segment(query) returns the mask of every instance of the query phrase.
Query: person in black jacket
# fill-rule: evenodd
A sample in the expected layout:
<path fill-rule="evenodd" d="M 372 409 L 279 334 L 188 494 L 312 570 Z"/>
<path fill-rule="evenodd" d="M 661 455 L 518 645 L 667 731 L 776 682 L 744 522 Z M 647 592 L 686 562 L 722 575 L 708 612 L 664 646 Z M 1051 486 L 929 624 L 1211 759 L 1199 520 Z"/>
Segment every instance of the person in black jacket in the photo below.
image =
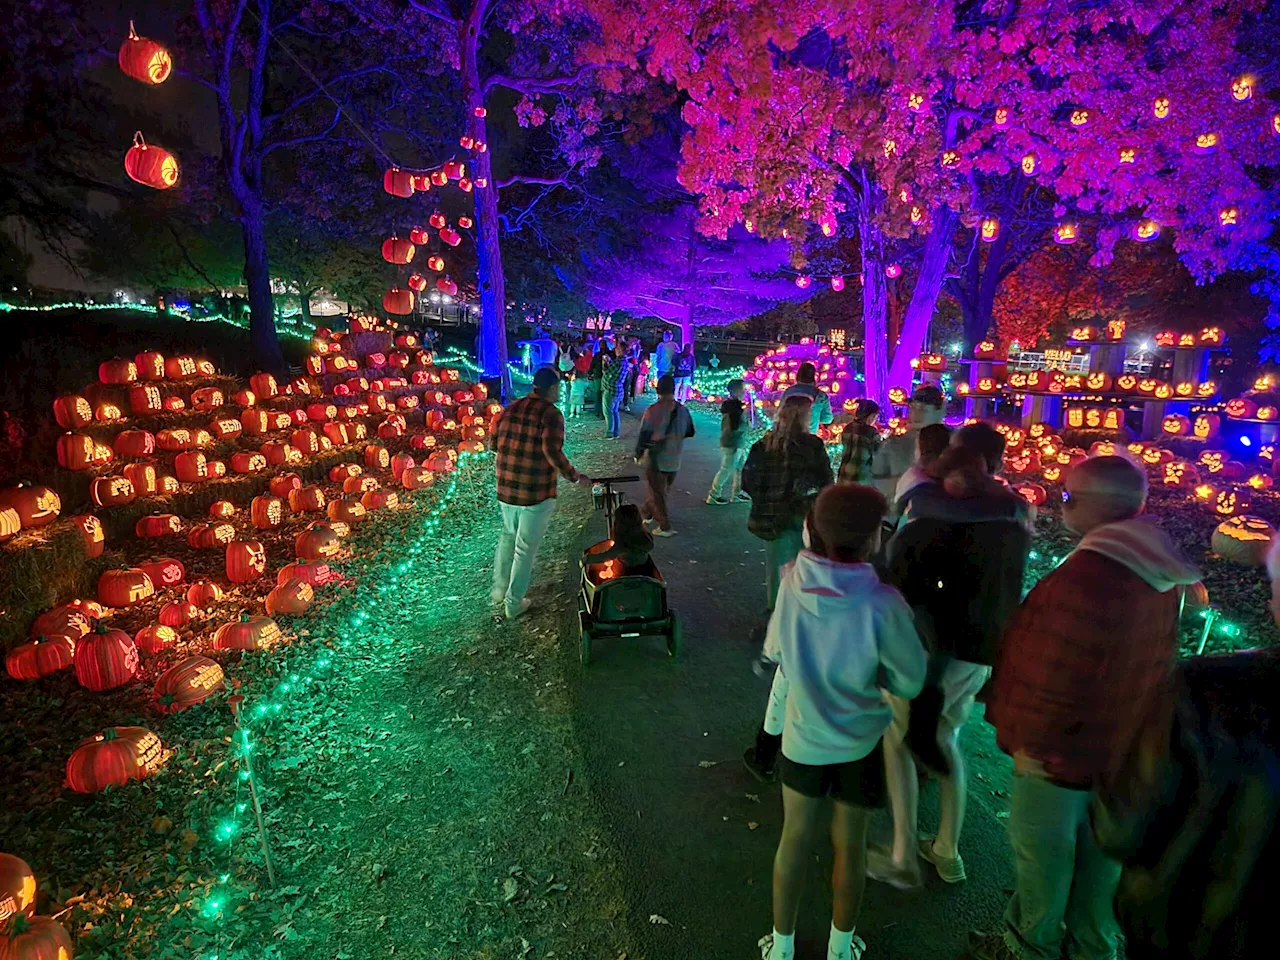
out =
<path fill-rule="evenodd" d="M 922 697 L 911 703 L 890 697 L 895 721 L 885 739 L 886 772 L 895 825 L 892 849 L 874 848 L 868 854 L 868 875 L 904 890 L 920 884 L 919 857 L 933 865 L 944 882 L 959 883 L 967 877 L 957 846 L 965 812 L 966 783 L 958 735 L 996 662 L 1003 627 L 1021 599 L 1024 572 L 1031 541 L 1030 530 L 1012 500 L 1017 494 L 999 491 L 982 453 L 973 446 L 952 447 L 938 460 L 939 494 L 952 501 L 945 514 L 909 519 L 886 545 L 885 557 L 886 579 L 900 590 L 915 611 L 919 630 L 930 646 L 930 680 Z M 917 839 L 918 783 L 912 752 L 940 777 L 940 825 L 936 836 Z"/>

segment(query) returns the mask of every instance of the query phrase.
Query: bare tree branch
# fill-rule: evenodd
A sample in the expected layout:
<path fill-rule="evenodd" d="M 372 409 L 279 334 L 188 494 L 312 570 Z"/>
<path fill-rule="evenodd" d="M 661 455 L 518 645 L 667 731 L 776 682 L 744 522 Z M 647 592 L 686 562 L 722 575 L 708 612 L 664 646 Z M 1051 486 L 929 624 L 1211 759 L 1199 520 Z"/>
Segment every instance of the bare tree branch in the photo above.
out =
<path fill-rule="evenodd" d="M 485 95 L 496 85 L 527 94 L 543 94 L 561 92 L 582 82 L 589 73 L 599 68 L 601 64 L 584 64 L 572 76 L 546 77 L 514 77 L 503 74 L 492 74 L 483 82 L 483 91 Z"/>

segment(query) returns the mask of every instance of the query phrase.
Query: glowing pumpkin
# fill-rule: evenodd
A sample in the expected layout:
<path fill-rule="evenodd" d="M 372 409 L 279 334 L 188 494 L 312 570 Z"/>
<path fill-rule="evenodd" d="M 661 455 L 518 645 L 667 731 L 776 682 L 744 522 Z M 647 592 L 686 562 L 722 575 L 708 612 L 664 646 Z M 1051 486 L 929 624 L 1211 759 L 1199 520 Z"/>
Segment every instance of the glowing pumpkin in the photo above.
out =
<path fill-rule="evenodd" d="M 66 771 L 67 784 L 74 791 L 84 793 L 98 792 L 109 786 L 123 786 L 131 780 L 145 779 L 154 773 L 163 761 L 163 746 L 158 736 L 142 727 L 111 727 L 82 742 L 68 759 Z"/>
<path fill-rule="evenodd" d="M 125 171 L 130 178 L 139 183 L 160 190 L 168 189 L 177 184 L 179 177 L 179 164 L 173 154 L 162 148 L 146 143 L 140 131 L 134 137 L 133 145 L 126 154 L 124 162 Z"/>

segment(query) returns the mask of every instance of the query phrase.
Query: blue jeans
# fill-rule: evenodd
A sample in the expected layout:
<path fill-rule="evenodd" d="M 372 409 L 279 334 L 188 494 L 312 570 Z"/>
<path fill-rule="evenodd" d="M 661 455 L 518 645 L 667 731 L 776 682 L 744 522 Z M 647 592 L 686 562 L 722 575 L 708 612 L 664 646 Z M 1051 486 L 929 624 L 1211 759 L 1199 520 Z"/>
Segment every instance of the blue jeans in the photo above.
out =
<path fill-rule="evenodd" d="M 621 425 L 621 409 L 623 397 L 621 391 L 608 398 L 607 415 L 607 437 L 620 437 Z"/>

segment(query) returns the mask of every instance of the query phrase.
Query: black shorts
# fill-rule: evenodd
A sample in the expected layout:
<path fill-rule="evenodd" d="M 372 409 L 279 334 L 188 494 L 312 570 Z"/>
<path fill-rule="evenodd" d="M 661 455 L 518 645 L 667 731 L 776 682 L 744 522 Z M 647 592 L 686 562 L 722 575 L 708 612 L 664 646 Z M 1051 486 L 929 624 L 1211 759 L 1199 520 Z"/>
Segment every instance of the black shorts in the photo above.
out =
<path fill-rule="evenodd" d="M 837 802 L 865 809 L 879 809 L 885 805 L 886 788 L 882 741 L 878 742 L 868 755 L 857 761 L 828 765 L 809 765 L 794 762 L 784 755 L 779 758 L 779 775 L 782 784 L 806 797 L 817 799 L 830 795 Z"/>

